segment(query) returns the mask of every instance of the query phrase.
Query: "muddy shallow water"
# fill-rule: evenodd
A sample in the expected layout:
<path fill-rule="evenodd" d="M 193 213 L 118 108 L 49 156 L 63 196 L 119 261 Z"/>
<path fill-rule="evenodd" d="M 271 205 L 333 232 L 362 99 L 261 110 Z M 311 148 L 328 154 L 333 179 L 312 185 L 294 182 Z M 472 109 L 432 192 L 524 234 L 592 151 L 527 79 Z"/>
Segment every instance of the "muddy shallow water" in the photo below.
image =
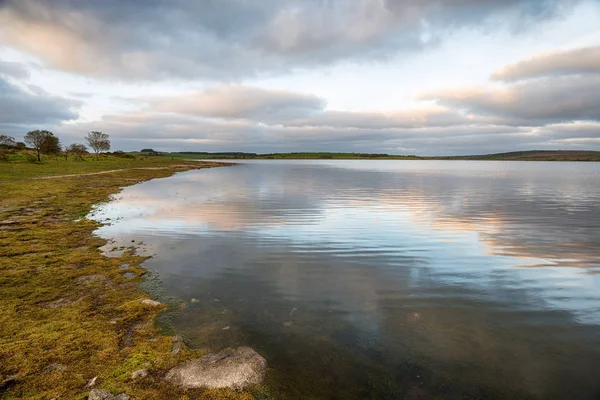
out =
<path fill-rule="evenodd" d="M 235 345 L 251 345 L 267 358 L 271 369 L 267 381 L 278 398 L 326 399 L 407 398 L 522 398 L 597 399 L 600 395 L 600 163 L 432 161 L 323 161 L 248 161 L 234 167 L 191 171 L 125 188 L 112 202 L 100 206 L 92 216 L 102 221 L 110 218 L 112 223 L 100 229 L 97 234 L 115 241 L 110 247 L 136 243 L 155 256 L 144 265 L 159 275 L 165 295 L 184 302 L 185 308 L 170 321 L 191 346 L 216 350 Z"/>

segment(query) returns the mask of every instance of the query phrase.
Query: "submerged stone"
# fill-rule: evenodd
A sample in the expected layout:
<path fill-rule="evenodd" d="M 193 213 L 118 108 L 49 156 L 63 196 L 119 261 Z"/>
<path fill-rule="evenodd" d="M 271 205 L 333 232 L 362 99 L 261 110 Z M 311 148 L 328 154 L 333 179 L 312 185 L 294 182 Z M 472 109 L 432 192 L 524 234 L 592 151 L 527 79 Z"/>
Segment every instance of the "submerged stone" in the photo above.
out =
<path fill-rule="evenodd" d="M 170 370 L 164 379 L 186 389 L 206 387 L 207 388 L 221 388 L 242 389 L 252 385 L 262 383 L 267 367 L 267 361 L 250 347 L 227 348 L 219 353 L 212 353 L 197 359 L 191 360 Z"/>

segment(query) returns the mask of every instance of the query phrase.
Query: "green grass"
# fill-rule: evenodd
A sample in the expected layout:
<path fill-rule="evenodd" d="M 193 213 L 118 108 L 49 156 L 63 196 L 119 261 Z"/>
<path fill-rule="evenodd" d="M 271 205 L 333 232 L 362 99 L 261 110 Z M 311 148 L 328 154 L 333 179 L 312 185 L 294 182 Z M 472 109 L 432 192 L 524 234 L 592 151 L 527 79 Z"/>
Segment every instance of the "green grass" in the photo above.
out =
<path fill-rule="evenodd" d="M 137 256 L 133 247 L 120 258 L 107 258 L 97 249 L 106 243 L 93 235 L 98 223 L 80 217 L 88 213 L 92 205 L 107 200 L 109 195 L 118 192 L 121 187 L 154 178 L 169 176 L 177 171 L 220 165 L 216 163 L 210 165 L 159 158 L 133 158 L 101 157 L 98 161 L 91 157 L 79 162 L 57 158 L 45 158 L 41 164 L 28 163 L 22 154 L 13 154 L 9 162 L 0 162 L 0 308 L 0 397 L 8 399 L 84 399 L 90 390 L 84 385 L 97 375 L 97 387 L 116 393 L 124 392 L 139 399 L 192 398 L 223 399 L 251 399 L 253 394 L 210 390 L 183 392 L 165 383 L 162 379 L 167 369 L 184 360 L 201 354 L 186 348 L 176 356 L 171 355 L 172 341 L 155 327 L 155 319 L 163 309 L 145 306 L 138 301 L 149 296 L 138 287 L 146 271 L 141 266 L 144 258 Z M 131 371 L 148 367 L 150 375 L 137 383 L 131 380 Z M 38 179 L 50 176 L 92 173 L 116 169 L 120 171 L 105 174 L 49 179 Z M 118 267 L 127 262 L 136 278 L 126 279 Z"/>

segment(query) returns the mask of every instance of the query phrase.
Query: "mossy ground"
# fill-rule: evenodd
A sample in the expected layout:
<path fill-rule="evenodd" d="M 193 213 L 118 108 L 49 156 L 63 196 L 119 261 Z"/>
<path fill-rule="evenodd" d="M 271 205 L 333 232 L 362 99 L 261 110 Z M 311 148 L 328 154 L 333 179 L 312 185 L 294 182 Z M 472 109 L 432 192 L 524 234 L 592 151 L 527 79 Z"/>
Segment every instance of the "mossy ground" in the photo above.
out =
<path fill-rule="evenodd" d="M 166 177 L 177 171 L 221 165 L 217 163 L 204 164 L 159 158 L 131 158 L 102 157 L 99 161 L 87 156 L 86 161 L 67 161 L 57 158 L 44 160 L 41 164 L 27 163 L 23 157 L 13 156 L 11 160 L 0 164 L 0 397 L 8 399 L 84 399 L 90 391 L 86 386 L 93 377 L 98 377 L 94 387 L 107 390 L 115 394 L 124 392 L 136 399 L 253 399 L 253 393 L 238 393 L 230 391 L 199 391 L 183 392 L 163 382 L 164 372 L 178 362 L 200 354 L 186 348 L 175 356 L 171 354 L 172 338 L 161 335 L 153 322 L 163 308 L 143 305 L 139 300 L 149 297 L 138 287 L 145 270 L 139 266 L 145 260 L 132 249 L 119 258 L 107 258 L 97 249 L 106 243 L 92 234 L 99 224 L 81 217 L 88 213 L 92 205 L 107 200 L 109 195 L 118 192 L 121 187 L 158 177 Z M 106 174 L 47 179 L 41 177 L 98 172 L 116 169 L 121 170 Z M 149 376 L 139 381 L 132 381 L 131 372 L 146 367 L 150 372 Z M 136 277 L 128 279 L 118 267 L 126 262 Z"/>

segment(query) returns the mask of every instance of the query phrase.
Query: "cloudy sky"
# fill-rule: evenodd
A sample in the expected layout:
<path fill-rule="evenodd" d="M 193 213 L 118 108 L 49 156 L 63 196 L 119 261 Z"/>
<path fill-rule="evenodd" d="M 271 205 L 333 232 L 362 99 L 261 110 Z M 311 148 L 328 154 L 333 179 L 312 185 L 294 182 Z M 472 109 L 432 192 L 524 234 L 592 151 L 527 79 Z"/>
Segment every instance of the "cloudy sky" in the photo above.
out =
<path fill-rule="evenodd" d="M 146 147 L 169 151 L 347 151 L 429 155 L 483 153 L 532 149 L 600 149 L 600 0 L 100 0 L 0 0 L 0 132 L 21 139 L 29 129 L 51 129 L 65 144 L 80 142 L 89 130 L 101 130 L 111 135 L 114 149 L 134 150 Z"/>

